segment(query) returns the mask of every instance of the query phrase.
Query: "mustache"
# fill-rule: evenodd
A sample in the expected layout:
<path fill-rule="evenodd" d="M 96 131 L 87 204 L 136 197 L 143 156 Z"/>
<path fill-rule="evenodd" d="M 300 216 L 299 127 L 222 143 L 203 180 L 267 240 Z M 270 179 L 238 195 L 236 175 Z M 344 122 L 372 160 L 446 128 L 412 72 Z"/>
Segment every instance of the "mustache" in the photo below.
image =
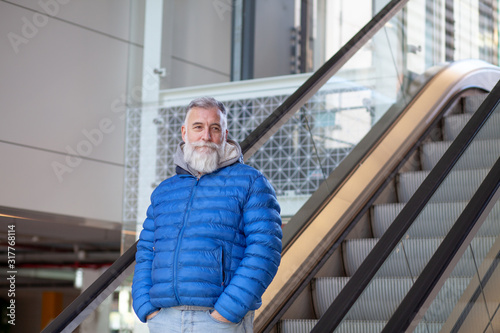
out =
<path fill-rule="evenodd" d="M 215 149 L 218 149 L 219 147 L 220 146 L 212 142 L 205 142 L 195 141 L 197 142 L 192 142 L 190 143 L 192 147 L 207 147 Z"/>

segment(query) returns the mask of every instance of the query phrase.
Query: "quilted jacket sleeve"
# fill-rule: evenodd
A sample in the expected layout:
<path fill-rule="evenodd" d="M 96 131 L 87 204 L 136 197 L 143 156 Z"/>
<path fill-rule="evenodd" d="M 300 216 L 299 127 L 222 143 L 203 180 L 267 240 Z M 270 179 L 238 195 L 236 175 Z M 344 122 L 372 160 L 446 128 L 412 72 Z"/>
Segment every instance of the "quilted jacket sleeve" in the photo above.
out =
<path fill-rule="evenodd" d="M 233 322 L 239 322 L 252 307 L 260 306 L 262 295 L 276 274 L 281 258 L 281 241 L 282 235 L 281 226 L 280 209 L 273 189 L 265 177 L 260 176 L 253 183 L 243 212 L 244 226 L 244 231 L 246 239 L 246 248 L 243 257 L 230 282 L 215 304 L 215 309 L 225 318 Z"/>
<path fill-rule="evenodd" d="M 146 322 L 146 316 L 159 309 L 153 306 L 150 301 L 149 291 L 152 285 L 151 273 L 153 257 L 154 257 L 153 248 L 154 232 L 153 209 L 151 205 L 147 212 L 147 217 L 143 225 L 143 230 L 141 231 L 139 240 L 137 244 L 136 262 L 132 287 L 133 307 L 138 317 L 142 322 Z"/>

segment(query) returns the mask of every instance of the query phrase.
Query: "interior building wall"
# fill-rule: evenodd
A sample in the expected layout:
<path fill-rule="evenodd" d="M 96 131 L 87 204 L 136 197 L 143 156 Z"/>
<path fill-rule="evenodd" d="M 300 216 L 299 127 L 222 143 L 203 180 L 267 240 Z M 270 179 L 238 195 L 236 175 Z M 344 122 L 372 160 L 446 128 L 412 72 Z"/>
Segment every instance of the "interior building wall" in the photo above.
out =
<path fill-rule="evenodd" d="M 166 69 L 166 74 L 161 80 L 161 89 L 177 88 L 230 81 L 231 49 L 232 5 L 232 0 L 164 0 L 163 5 L 162 50 L 162 67 Z"/>
<path fill-rule="evenodd" d="M 286 75 L 293 74 L 292 56 L 294 52 L 292 48 L 293 43 L 292 38 L 293 34 L 292 30 L 296 27 L 296 11 L 298 6 L 296 1 L 284 0 L 258 0 L 256 3 L 255 26 L 254 65 L 254 78 L 259 78 Z"/>
<path fill-rule="evenodd" d="M 231 80 L 231 51 L 233 0 L 164 0 L 163 5 L 162 50 L 161 60 L 162 66 L 166 71 L 166 75 L 161 78 L 161 89 L 177 88 L 216 83 L 227 82 Z M 255 30 L 253 62 L 253 77 L 258 78 L 292 74 L 292 30 L 296 24 L 297 0 L 257 0 L 255 4 Z"/>
<path fill-rule="evenodd" d="M 124 100 L 127 89 L 128 55 L 142 48 L 141 34 L 134 33 L 130 27 L 130 3 L 119 0 L 37 0 L 0 1 L 0 87 L 1 112 L 0 131 L 0 206 L 118 222 L 122 215 L 124 160 Z"/>

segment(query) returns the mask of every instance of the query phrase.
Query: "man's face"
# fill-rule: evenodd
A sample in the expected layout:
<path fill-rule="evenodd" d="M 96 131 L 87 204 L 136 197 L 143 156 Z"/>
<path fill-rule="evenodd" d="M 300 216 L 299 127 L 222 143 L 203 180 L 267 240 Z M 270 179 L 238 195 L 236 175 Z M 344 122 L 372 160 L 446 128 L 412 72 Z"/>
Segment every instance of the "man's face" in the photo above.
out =
<path fill-rule="evenodd" d="M 211 142 L 219 145 L 226 140 L 228 130 L 222 128 L 221 117 L 221 113 L 217 108 L 207 109 L 196 107 L 189 112 L 185 125 L 183 125 L 181 129 L 183 141 L 191 143 L 198 142 Z"/>
<path fill-rule="evenodd" d="M 197 108 L 192 108 L 188 115 L 185 124 L 181 129 L 183 141 L 185 142 L 184 149 L 184 158 L 185 162 L 197 171 L 204 174 L 212 172 L 217 169 L 219 162 L 223 155 L 228 131 L 222 127 L 221 118 L 221 112 L 216 108 L 211 109 Z"/>

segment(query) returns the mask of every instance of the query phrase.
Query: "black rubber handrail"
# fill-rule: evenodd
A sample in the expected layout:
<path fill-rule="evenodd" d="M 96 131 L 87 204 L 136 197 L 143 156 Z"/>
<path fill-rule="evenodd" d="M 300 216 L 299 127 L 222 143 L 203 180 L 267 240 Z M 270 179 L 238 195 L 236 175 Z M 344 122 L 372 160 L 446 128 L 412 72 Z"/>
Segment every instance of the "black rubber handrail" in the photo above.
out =
<path fill-rule="evenodd" d="M 368 255 L 315 326 L 311 333 L 333 332 L 338 326 L 372 280 L 381 266 L 383 265 L 432 196 L 447 176 L 494 110 L 500 95 L 500 84 L 497 84 L 490 94 L 453 142 L 445 153 L 401 211 L 394 221 L 382 236 Z M 398 329 L 391 332 L 400 332 Z"/>
<path fill-rule="evenodd" d="M 404 6 L 410 0 L 392 0 L 364 27 L 322 66 L 291 95 L 246 138 L 241 144 L 244 160 L 246 160 L 251 156 L 317 92 L 336 72 Z M 41 333 L 57 333 L 66 331 L 70 332 L 69 327 L 77 327 L 82 320 L 82 314 L 89 314 L 104 298 L 103 293 L 110 290 L 110 286 L 118 286 L 126 278 L 125 274 L 134 263 L 137 241 L 121 256 L 92 284 L 67 307 L 44 329 Z M 299 232 L 295 228 L 293 232 Z M 287 240 L 284 244 L 286 247 Z"/>
<path fill-rule="evenodd" d="M 384 328 L 383 333 L 413 331 L 424 314 L 421 310 L 427 308 L 452 271 L 479 229 L 489 213 L 500 197 L 500 156 L 465 208 L 411 288 Z M 498 97 L 500 93 L 500 82 L 494 89 L 480 109 L 487 120 L 499 102 Z M 477 134 L 477 130 L 473 135 L 473 137 Z"/>

